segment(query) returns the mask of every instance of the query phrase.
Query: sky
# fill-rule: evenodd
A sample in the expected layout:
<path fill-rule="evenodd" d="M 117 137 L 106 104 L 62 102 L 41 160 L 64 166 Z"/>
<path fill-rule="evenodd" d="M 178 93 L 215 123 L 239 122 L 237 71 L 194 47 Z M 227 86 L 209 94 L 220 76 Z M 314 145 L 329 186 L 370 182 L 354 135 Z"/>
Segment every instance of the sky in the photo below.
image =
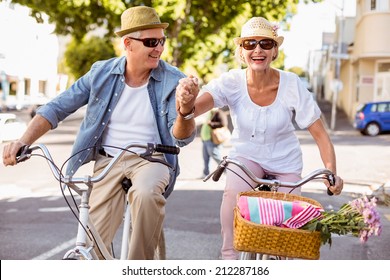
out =
<path fill-rule="evenodd" d="M 296 66 L 306 69 L 307 60 L 310 50 L 317 50 L 321 49 L 322 39 L 322 32 L 335 32 L 335 22 L 336 16 L 340 16 L 343 9 L 343 16 L 355 16 L 356 12 L 356 0 L 324 0 L 323 2 L 306 4 L 300 3 L 298 6 L 298 12 L 293 18 L 291 22 L 291 27 L 289 32 L 281 30 L 278 34 L 285 37 L 284 43 L 281 47 L 284 51 L 286 55 L 285 64 L 286 69 Z M 344 2 L 344 7 L 342 10 L 343 4 Z"/>

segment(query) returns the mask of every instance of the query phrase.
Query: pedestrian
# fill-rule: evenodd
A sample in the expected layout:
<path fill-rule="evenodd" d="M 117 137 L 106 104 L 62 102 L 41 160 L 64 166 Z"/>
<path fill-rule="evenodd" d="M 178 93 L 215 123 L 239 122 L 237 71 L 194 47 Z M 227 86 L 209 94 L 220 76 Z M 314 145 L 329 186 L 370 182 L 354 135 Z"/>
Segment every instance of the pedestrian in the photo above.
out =
<path fill-rule="evenodd" d="M 67 174 L 72 177 L 82 164 L 95 160 L 94 168 L 95 176 L 105 168 L 112 158 L 119 150 L 112 147 L 125 147 L 131 143 L 152 143 L 183 146 L 194 140 L 195 132 L 189 134 L 187 138 L 177 139 L 171 129 L 175 121 L 178 129 L 188 120 L 177 116 L 175 101 L 175 90 L 179 80 L 185 76 L 182 72 L 160 59 L 163 52 L 166 39 L 164 32 L 169 23 L 162 23 L 154 8 L 145 6 L 139 6 L 126 9 L 121 16 L 121 30 L 115 33 L 122 38 L 121 43 L 125 51 L 124 56 L 96 62 L 87 73 L 75 82 L 72 86 L 50 102 L 40 108 L 30 123 L 26 132 L 18 141 L 5 145 L 3 156 L 4 166 L 16 164 L 15 154 L 24 145 L 30 145 L 51 129 L 55 129 L 61 121 L 79 108 L 87 105 L 86 113 L 73 147 L 73 154 L 78 154 L 72 157 L 67 167 Z M 169 170 L 164 164 L 152 163 L 135 155 L 126 154 L 120 163 L 114 167 L 103 181 L 94 184 L 90 199 L 90 215 L 109 252 L 116 232 L 122 221 L 126 195 L 120 184 L 125 177 L 132 181 L 132 186 L 127 194 L 127 199 L 131 206 L 132 228 L 128 259 L 153 259 L 163 227 L 166 199 L 172 191 L 179 172 L 177 155 L 165 155 L 165 160 L 173 166 L 173 170 Z"/>
<path fill-rule="evenodd" d="M 232 146 L 229 156 L 244 163 L 257 177 L 263 177 L 269 175 L 275 176 L 277 180 L 294 182 L 300 180 L 303 165 L 301 147 L 296 135 L 293 121 L 294 117 L 300 128 L 307 128 L 317 144 L 324 166 L 335 174 L 336 181 L 334 186 L 328 186 L 330 191 L 337 195 L 341 193 L 343 186 L 343 180 L 337 175 L 335 150 L 321 119 L 321 112 L 311 93 L 305 88 L 297 75 L 271 67 L 271 62 L 278 57 L 279 48 L 285 39 L 277 34 L 277 27 L 264 18 L 260 17 L 253 17 L 242 26 L 241 36 L 233 40 L 236 46 L 236 58 L 247 67 L 239 69 L 234 69 L 209 82 L 202 90 L 203 94 L 198 97 L 199 89 L 194 90 L 198 84 L 194 78 L 187 78 L 181 79 L 176 91 L 179 109 L 185 112 L 193 111 L 196 117 L 214 108 L 228 106 L 233 124 L 233 129 L 231 142 Z M 233 249 L 233 210 L 236 205 L 237 193 L 251 189 L 247 184 L 243 183 L 242 178 L 227 170 L 225 188 L 222 201 L 220 214 L 221 218 L 222 247 L 221 251 L 223 259 L 238 259 L 238 252 Z M 192 124 L 188 123 L 183 136 L 190 135 Z M 241 170 L 235 170 L 244 178 L 248 178 Z M 278 190 L 286 192 L 286 187 Z M 300 190 L 296 189 L 295 193 L 300 194 Z"/>
<path fill-rule="evenodd" d="M 215 129 L 224 128 L 227 130 L 228 122 L 226 113 L 222 110 L 218 108 L 213 108 L 209 113 L 204 123 L 202 124 L 200 132 L 200 137 L 202 141 L 202 153 L 204 166 L 203 167 L 203 173 L 202 178 L 206 177 L 210 172 L 210 158 L 214 159 L 217 164 L 222 160 L 222 153 L 223 145 L 226 140 L 214 141 L 213 140 L 212 134 Z"/>

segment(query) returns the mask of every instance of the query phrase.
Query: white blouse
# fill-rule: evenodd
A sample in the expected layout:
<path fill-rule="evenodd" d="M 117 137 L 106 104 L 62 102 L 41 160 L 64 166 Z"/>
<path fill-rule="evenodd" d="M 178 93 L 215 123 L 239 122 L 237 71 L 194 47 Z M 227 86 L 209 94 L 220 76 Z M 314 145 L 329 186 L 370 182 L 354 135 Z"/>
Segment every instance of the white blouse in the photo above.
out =
<path fill-rule="evenodd" d="M 320 118 L 321 112 L 311 93 L 305 87 L 296 74 L 279 70 L 280 76 L 279 87 L 275 101 L 268 106 L 259 106 L 250 99 L 248 92 L 246 78 L 246 69 L 234 69 L 205 85 L 202 90 L 210 93 L 214 100 L 214 107 L 229 107 L 234 129 L 232 135 L 230 157 L 240 156 L 259 163 L 267 171 L 281 173 L 296 173 L 301 174 L 302 168 L 302 154 L 299 141 L 295 133 L 293 118 L 298 126 L 303 129 L 308 127 Z"/>

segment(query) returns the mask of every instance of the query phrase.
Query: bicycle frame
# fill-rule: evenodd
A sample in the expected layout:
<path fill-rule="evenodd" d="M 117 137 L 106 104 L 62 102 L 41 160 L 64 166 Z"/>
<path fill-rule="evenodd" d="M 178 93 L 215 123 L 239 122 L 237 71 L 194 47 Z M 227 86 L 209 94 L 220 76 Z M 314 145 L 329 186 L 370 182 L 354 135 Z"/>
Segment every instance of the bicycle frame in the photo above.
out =
<path fill-rule="evenodd" d="M 88 175 L 84 177 L 72 177 L 68 175 L 64 176 L 56 166 L 50 153 L 46 146 L 42 144 L 38 144 L 30 147 L 28 146 L 23 147 L 17 156 L 17 161 L 21 162 L 30 158 L 33 150 L 41 150 L 47 161 L 50 169 L 56 180 L 64 184 L 62 187 L 64 189 L 68 187 L 75 191 L 80 197 L 79 211 L 78 220 L 79 220 L 76 239 L 76 246 L 65 253 L 64 259 L 77 259 L 82 258 L 87 260 L 98 259 L 98 257 L 94 250 L 93 244 L 95 243 L 104 259 L 109 260 L 115 259 L 107 249 L 99 234 L 95 228 L 89 216 L 89 198 L 92 190 L 93 184 L 102 180 L 107 175 L 122 156 L 132 148 L 144 148 L 145 152 L 141 154 L 131 152 L 150 161 L 156 161 L 166 165 L 170 168 L 172 168 L 168 163 L 152 157 L 154 152 L 158 152 L 175 154 L 179 154 L 179 148 L 157 144 L 147 143 L 149 144 L 131 144 L 124 148 L 114 156 L 107 166 L 97 176 L 93 177 Z M 131 224 L 130 209 L 128 202 L 124 210 L 124 223 L 122 233 L 122 239 L 120 259 L 122 260 L 127 259 L 128 247 L 128 242 Z M 88 232 L 90 232 L 94 240 L 91 245 L 88 243 Z"/>

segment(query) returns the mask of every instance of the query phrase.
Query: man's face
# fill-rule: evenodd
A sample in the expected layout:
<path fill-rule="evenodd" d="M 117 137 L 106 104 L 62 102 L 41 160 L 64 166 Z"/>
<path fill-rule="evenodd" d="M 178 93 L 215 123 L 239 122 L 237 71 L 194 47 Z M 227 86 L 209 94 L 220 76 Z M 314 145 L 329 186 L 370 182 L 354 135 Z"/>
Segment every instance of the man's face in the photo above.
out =
<path fill-rule="evenodd" d="M 137 60 L 137 63 L 141 68 L 142 66 L 148 69 L 152 69 L 157 67 L 162 53 L 164 50 L 165 36 L 162 28 L 156 28 L 154 29 L 149 29 L 141 31 L 141 36 L 136 39 L 126 39 L 129 40 L 130 48 L 129 47 L 131 57 Z"/>

